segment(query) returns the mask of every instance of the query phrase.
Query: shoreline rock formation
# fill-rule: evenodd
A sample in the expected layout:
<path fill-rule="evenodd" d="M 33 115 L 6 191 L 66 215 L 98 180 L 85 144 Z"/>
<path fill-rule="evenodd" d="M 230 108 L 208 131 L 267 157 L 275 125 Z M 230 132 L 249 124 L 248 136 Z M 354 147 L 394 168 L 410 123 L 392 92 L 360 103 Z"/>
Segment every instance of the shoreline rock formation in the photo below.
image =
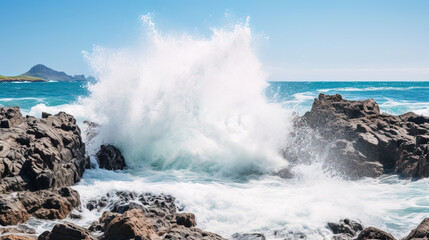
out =
<path fill-rule="evenodd" d="M 100 168 L 103 168 L 109 170 L 123 170 L 126 166 L 125 160 L 121 153 L 119 149 L 112 145 L 108 144 L 109 145 L 101 145 L 99 150 L 96 155 L 98 164 Z"/>
<path fill-rule="evenodd" d="M 63 112 L 54 115 L 43 113 L 41 119 L 29 116 L 23 117 L 18 107 L 2 107 L 0 111 L 0 224 L 6 226 L 25 222 L 30 216 L 42 219 L 63 219 L 70 213 L 72 209 L 80 205 L 79 193 L 69 187 L 80 180 L 84 171 L 89 165 L 89 159 L 85 155 L 85 145 L 82 141 L 79 128 L 74 117 Z"/>
<path fill-rule="evenodd" d="M 380 229 L 373 227 L 369 227 L 365 228 L 359 223 L 355 221 L 348 219 L 344 219 L 339 221 L 339 223 L 328 223 L 328 228 L 334 233 L 333 240 L 350 240 L 354 239 L 359 240 L 397 240 L 392 235 Z M 420 240 L 429 239 L 429 218 L 426 218 L 404 238 L 401 240 Z"/>
<path fill-rule="evenodd" d="M 2 107 L 0 113 L 0 193 L 7 193 L 13 191 L 31 190 L 31 191 L 69 186 L 73 185 L 80 180 L 85 169 L 89 167 L 89 158 L 85 156 L 85 145 L 82 141 L 79 128 L 74 117 L 63 112 L 53 115 L 43 113 L 41 119 L 30 116 L 23 117 L 18 107 Z"/>
<path fill-rule="evenodd" d="M 347 178 L 356 179 L 363 177 L 377 177 L 386 173 L 394 173 L 407 178 L 416 178 L 429 177 L 429 118 L 411 112 L 397 116 L 381 113 L 378 104 L 372 99 L 361 101 L 351 101 L 343 99 L 340 95 L 328 95 L 320 94 L 313 104 L 312 109 L 303 116 L 297 118 L 295 123 L 296 129 L 294 133 L 295 139 L 294 145 L 287 148 L 284 153 L 285 157 L 295 162 L 304 162 L 308 159 L 323 158 L 326 168 L 335 170 Z M 304 146 L 310 150 L 306 152 L 298 151 L 299 146 Z"/>
<path fill-rule="evenodd" d="M 82 228 L 69 223 L 57 224 L 51 232 L 44 232 L 38 240 L 50 240 L 65 239 L 59 237 L 59 232 L 68 232 L 72 231 L 76 232 L 76 229 L 81 229 L 73 236 L 81 236 L 72 239 L 99 239 L 108 240 L 147 239 L 192 239 L 221 240 L 225 239 L 216 234 L 204 231 L 196 227 L 195 215 L 191 213 L 181 213 L 177 212 L 178 207 L 174 204 L 175 198 L 171 196 L 162 194 L 158 195 L 150 193 L 137 194 L 133 192 L 112 192 L 99 199 L 94 199 L 88 202 L 86 207 L 92 211 L 103 211 L 102 215 L 98 221 L 92 223 L 88 229 Z"/>
<path fill-rule="evenodd" d="M 23 223 L 31 217 L 42 219 L 63 219 L 70 215 L 72 210 L 81 205 L 78 192 L 69 187 L 73 185 L 80 180 L 86 168 L 90 167 L 89 157 L 86 156 L 85 147 L 81 137 L 81 132 L 74 117 L 63 112 L 53 115 L 44 112 L 41 119 L 30 116 L 23 117 L 18 107 L 1 107 L 0 112 L 0 225 L 7 226 Z M 166 195 L 156 195 L 149 193 L 138 195 L 131 192 L 117 192 L 89 202 L 85 207 L 94 211 L 106 210 L 98 222 L 94 222 L 88 230 L 68 222 L 58 224 L 49 232 L 42 233 L 38 239 L 174 239 L 224 239 L 218 235 L 197 229 L 194 213 L 178 213 L 173 197 Z M 102 145 L 96 156 L 100 167 L 110 170 L 116 170 L 125 168 L 125 160 L 118 148 L 111 145 Z M 34 231 L 23 228 L 4 227 L 0 239 L 34 239 Z"/>

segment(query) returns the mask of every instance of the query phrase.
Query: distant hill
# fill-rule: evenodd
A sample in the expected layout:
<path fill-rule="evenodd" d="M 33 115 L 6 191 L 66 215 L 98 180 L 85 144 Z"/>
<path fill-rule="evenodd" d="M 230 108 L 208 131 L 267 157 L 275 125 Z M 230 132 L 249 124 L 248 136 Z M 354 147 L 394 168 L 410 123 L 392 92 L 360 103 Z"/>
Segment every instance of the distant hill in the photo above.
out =
<path fill-rule="evenodd" d="M 0 82 L 46 82 L 47 80 L 40 78 L 29 76 L 24 75 L 14 76 L 6 76 L 0 75 Z"/>
<path fill-rule="evenodd" d="M 64 72 L 60 72 L 52 69 L 46 66 L 41 64 L 36 64 L 38 65 L 33 66 L 29 71 L 23 74 L 24 75 L 41 78 L 46 80 L 57 81 L 85 81 L 88 79 L 83 75 L 73 75 L 75 76 L 68 75 Z"/>
<path fill-rule="evenodd" d="M 55 81 L 91 81 L 94 79 L 91 77 L 86 78 L 84 75 L 73 75 L 75 76 L 68 75 L 64 72 L 60 72 L 52 69 L 46 66 L 41 64 L 36 64 L 38 65 L 33 66 L 30 70 L 23 74 L 16 76 L 10 77 L 12 76 L 4 76 L 0 75 L 0 81 L 27 81 L 34 82 Z"/>

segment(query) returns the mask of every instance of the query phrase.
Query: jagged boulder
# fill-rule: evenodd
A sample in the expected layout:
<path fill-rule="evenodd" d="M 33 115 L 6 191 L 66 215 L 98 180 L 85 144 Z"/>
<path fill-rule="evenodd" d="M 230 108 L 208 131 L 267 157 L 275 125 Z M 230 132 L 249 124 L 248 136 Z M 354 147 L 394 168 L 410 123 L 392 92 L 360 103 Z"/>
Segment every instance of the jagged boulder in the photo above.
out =
<path fill-rule="evenodd" d="M 396 240 L 392 235 L 382 230 L 372 227 L 368 227 L 361 231 L 356 240 Z"/>
<path fill-rule="evenodd" d="M 326 169 L 332 169 L 347 178 L 355 179 L 363 177 L 377 177 L 384 173 L 396 173 L 402 176 L 416 178 L 429 177 L 429 118 L 412 113 L 408 113 L 398 116 L 380 113 L 379 105 L 372 99 L 361 101 L 351 101 L 343 99 L 340 95 L 328 95 L 320 94 L 313 104 L 312 109 L 303 116 L 296 119 L 295 128 L 290 146 L 286 148 L 284 153 L 285 157 L 297 163 L 308 161 L 312 159 L 323 159 Z"/>
<path fill-rule="evenodd" d="M 115 216 L 109 223 L 106 228 L 102 239 L 107 240 L 121 240 L 136 239 L 138 236 L 138 239 L 154 239 L 158 238 L 152 225 L 146 221 L 143 211 L 139 209 L 132 209 L 120 215 Z"/>
<path fill-rule="evenodd" d="M 407 237 L 404 238 L 404 240 L 416 240 L 429 239 L 429 218 L 425 218 L 417 227 L 417 228 L 413 230 L 409 233 Z"/>
<path fill-rule="evenodd" d="M 13 191 L 36 190 L 69 186 L 80 180 L 85 168 L 89 167 L 89 159 L 85 155 L 85 146 L 81 139 L 80 130 L 73 116 L 62 112 L 55 115 L 43 114 L 43 118 L 40 119 L 29 116 L 23 117 L 18 107 L 1 107 L 0 112 L 0 193 L 5 193 Z"/>
<path fill-rule="evenodd" d="M 125 161 L 125 160 L 119 149 L 118 149 L 112 145 L 101 145 L 100 149 L 97 153 L 96 155 L 98 164 L 100 168 L 103 168 L 109 170 L 122 170 L 126 166 Z"/>
<path fill-rule="evenodd" d="M 136 234 L 143 239 L 147 239 L 148 234 L 154 239 L 158 238 L 165 239 L 208 239 L 220 240 L 224 238 L 213 233 L 206 232 L 196 227 L 195 215 L 191 213 L 177 213 L 177 207 L 174 202 L 176 200 L 171 196 L 162 194 L 158 195 L 150 193 L 138 194 L 131 192 L 112 192 L 103 197 L 98 200 L 90 200 L 88 203 L 93 211 L 109 208 L 110 211 L 105 211 L 99 221 L 92 223 L 89 229 L 91 231 L 100 231 L 104 233 L 103 239 L 125 239 L 125 237 L 133 238 Z M 145 231 L 140 232 L 136 230 L 138 228 Z"/>
<path fill-rule="evenodd" d="M 76 207 L 80 205 L 80 201 L 78 192 L 68 187 L 58 189 L 40 190 L 35 192 L 25 191 L 19 192 L 15 194 L 4 195 L 0 196 L 0 225 L 15 225 L 26 221 L 31 216 L 42 219 L 62 219 L 68 216 L 69 213 Z"/>
<path fill-rule="evenodd" d="M 351 238 L 355 236 L 357 232 L 361 231 L 363 230 L 363 226 L 359 223 L 355 221 L 348 219 L 345 219 L 341 220 L 337 223 L 330 222 L 329 221 L 328 226 L 336 236 L 333 236 L 339 239 Z"/>
<path fill-rule="evenodd" d="M 45 232 L 39 236 L 38 240 L 94 240 L 97 238 L 92 237 L 87 229 L 78 226 L 69 222 L 63 222 L 65 223 L 57 224 L 55 225 L 51 232 Z"/>
<path fill-rule="evenodd" d="M 24 206 L 18 199 L 14 198 L 11 196 L 2 196 L 0 199 L 0 224 L 4 226 L 9 225 L 15 225 L 19 223 L 21 223 L 27 220 L 28 220 L 29 216 Z"/>
<path fill-rule="evenodd" d="M 179 213 L 175 215 L 175 220 L 178 225 L 181 225 L 187 227 L 187 228 L 194 227 L 197 225 L 195 219 L 195 215 L 191 213 Z"/>

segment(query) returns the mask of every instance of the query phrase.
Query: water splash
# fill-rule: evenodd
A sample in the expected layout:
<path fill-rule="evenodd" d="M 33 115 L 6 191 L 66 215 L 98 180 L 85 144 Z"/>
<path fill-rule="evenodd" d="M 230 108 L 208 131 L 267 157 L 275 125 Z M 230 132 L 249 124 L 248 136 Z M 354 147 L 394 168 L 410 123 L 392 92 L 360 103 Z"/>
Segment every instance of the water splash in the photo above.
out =
<path fill-rule="evenodd" d="M 212 35 L 207 38 L 198 38 L 184 34 L 180 36 L 173 36 L 159 33 L 149 15 L 141 16 L 147 30 L 141 46 L 131 49 L 112 50 L 96 47 L 87 57 L 99 80 L 96 84 L 90 87 L 91 96 L 82 103 L 89 109 L 93 110 L 103 121 L 100 137 L 101 141 L 117 144 L 123 151 L 130 168 L 151 167 L 155 169 L 189 169 L 231 176 L 240 176 L 255 173 L 263 173 L 287 164 L 279 153 L 280 147 L 284 144 L 289 125 L 289 112 L 281 108 L 279 104 L 267 103 L 264 92 L 267 85 L 266 76 L 259 61 L 252 48 L 252 34 L 248 22 L 228 28 L 213 29 Z"/>

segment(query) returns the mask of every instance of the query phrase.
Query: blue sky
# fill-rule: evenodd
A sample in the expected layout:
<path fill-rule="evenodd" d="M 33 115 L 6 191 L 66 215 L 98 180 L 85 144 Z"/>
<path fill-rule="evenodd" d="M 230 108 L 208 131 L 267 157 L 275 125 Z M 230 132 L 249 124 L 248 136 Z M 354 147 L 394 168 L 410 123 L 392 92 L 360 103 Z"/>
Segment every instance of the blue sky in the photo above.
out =
<path fill-rule="evenodd" d="M 34 64 L 41 63 L 58 70 L 64 71 L 70 74 L 91 73 L 82 55 L 83 50 L 89 51 L 96 45 L 112 48 L 125 47 L 135 42 L 141 35 L 140 15 L 152 13 L 159 30 L 167 32 L 184 32 L 208 35 L 211 27 L 218 27 L 236 21 L 244 20 L 249 15 L 251 19 L 250 25 L 253 31 L 269 38 L 257 44 L 257 52 L 267 71 L 271 73 L 270 80 L 429 80 L 429 0 L 417 0 L 401 1 L 393 0 L 329 1 L 255 1 L 251 0 L 241 1 L 191 1 L 95 0 L 91 1 L 83 0 L 68 1 L 64 0 L 0 0 L 0 75 L 15 75 L 25 72 Z M 226 12 L 231 17 L 224 17 Z"/>

